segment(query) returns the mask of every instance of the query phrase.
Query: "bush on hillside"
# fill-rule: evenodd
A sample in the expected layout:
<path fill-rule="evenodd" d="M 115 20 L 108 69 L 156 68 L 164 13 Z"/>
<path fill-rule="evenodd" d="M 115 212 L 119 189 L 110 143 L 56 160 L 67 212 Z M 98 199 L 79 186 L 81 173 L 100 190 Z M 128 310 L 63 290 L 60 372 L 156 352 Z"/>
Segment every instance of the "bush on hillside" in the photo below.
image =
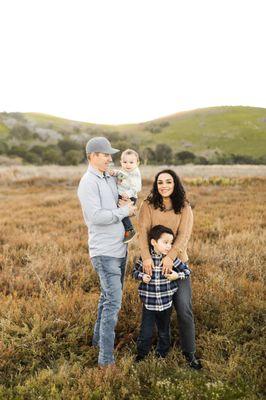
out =
<path fill-rule="evenodd" d="M 13 146 L 9 149 L 7 154 L 10 156 L 18 156 L 24 159 L 28 151 L 28 147 L 26 145 L 22 144 L 21 145 L 17 145 Z"/>
<path fill-rule="evenodd" d="M 70 150 L 65 153 L 62 163 L 68 165 L 77 165 L 81 163 L 85 160 L 85 153 L 79 150 Z"/>
<path fill-rule="evenodd" d="M 8 147 L 6 143 L 4 142 L 0 142 L 0 154 L 7 154 L 8 152 Z"/>
<path fill-rule="evenodd" d="M 39 165 L 43 164 L 43 160 L 40 156 L 33 152 L 29 151 L 24 155 L 24 160 L 31 164 Z"/>
<path fill-rule="evenodd" d="M 33 138 L 34 137 L 34 133 L 29 130 L 25 125 L 18 124 L 11 128 L 10 131 L 10 136 L 13 138 L 20 140 L 28 140 Z"/>
<path fill-rule="evenodd" d="M 31 152 L 36 154 L 37 155 L 42 159 L 43 158 L 43 154 L 46 148 L 45 146 L 36 145 L 31 148 L 30 149 Z"/>
<path fill-rule="evenodd" d="M 154 164 L 155 162 L 155 154 L 154 150 L 149 147 L 145 147 L 141 152 L 140 157 L 141 155 L 141 161 L 142 161 L 144 165 L 150 164 Z"/>
<path fill-rule="evenodd" d="M 156 145 L 155 152 L 155 161 L 160 164 L 160 163 L 165 164 L 171 164 L 172 162 L 172 158 L 173 154 L 172 153 L 172 149 L 169 145 L 161 143 L 160 143 Z"/>
<path fill-rule="evenodd" d="M 162 129 L 170 125 L 168 121 L 161 121 L 163 122 L 156 123 L 152 123 L 144 127 L 144 130 L 148 131 L 152 133 L 159 133 L 163 130 Z"/>
<path fill-rule="evenodd" d="M 62 140 L 58 141 L 58 146 L 63 154 L 67 153 L 68 151 L 73 150 L 82 151 L 84 148 L 81 144 L 75 141 L 71 140 L 63 139 L 65 140 Z"/>
<path fill-rule="evenodd" d="M 193 153 L 189 151 L 183 151 L 175 153 L 174 158 L 174 160 L 177 165 L 190 163 L 194 163 L 196 159 L 196 155 Z"/>
<path fill-rule="evenodd" d="M 51 145 L 46 147 L 43 153 L 43 159 L 44 163 L 49 164 L 61 164 L 63 161 L 62 152 L 59 147 L 54 145 Z"/>

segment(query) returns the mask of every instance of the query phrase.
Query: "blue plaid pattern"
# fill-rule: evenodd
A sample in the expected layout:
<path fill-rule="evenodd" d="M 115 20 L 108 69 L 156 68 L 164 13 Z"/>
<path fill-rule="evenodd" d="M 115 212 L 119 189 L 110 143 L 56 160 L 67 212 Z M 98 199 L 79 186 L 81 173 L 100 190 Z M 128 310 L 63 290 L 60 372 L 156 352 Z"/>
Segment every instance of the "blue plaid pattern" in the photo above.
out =
<path fill-rule="evenodd" d="M 141 282 L 138 289 L 139 295 L 143 303 L 148 310 L 157 311 L 162 311 L 167 309 L 171 307 L 172 303 L 172 296 L 178 290 L 177 281 L 170 281 L 162 275 L 162 263 L 163 255 L 155 253 L 155 251 L 151 248 L 151 257 L 154 263 L 154 267 L 151 279 L 149 283 L 147 284 L 142 281 L 143 275 L 144 275 L 143 268 L 142 258 L 140 257 L 137 261 L 134 266 L 133 273 L 133 277 L 137 280 L 141 280 Z M 173 270 L 177 272 L 184 272 L 186 278 L 190 275 L 191 271 L 185 263 L 182 263 L 180 259 L 176 258 L 173 263 Z"/>

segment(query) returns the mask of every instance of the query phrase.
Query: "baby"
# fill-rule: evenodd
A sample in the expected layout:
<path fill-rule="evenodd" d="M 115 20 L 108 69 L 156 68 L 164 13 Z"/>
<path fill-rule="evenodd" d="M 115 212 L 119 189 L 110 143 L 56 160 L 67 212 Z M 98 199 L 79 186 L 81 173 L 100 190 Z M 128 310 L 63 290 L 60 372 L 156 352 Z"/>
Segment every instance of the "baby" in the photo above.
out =
<path fill-rule="evenodd" d="M 122 152 L 121 157 L 120 163 L 122 168 L 120 170 L 114 169 L 108 172 L 113 176 L 117 176 L 117 185 L 118 189 L 119 197 L 125 200 L 130 199 L 135 206 L 137 200 L 138 194 L 141 190 L 141 176 L 140 171 L 138 167 L 140 162 L 138 153 L 134 150 L 128 149 Z M 123 242 L 127 243 L 132 240 L 136 233 L 134 228 L 129 217 L 125 217 L 122 221 L 125 228 L 125 234 Z"/>

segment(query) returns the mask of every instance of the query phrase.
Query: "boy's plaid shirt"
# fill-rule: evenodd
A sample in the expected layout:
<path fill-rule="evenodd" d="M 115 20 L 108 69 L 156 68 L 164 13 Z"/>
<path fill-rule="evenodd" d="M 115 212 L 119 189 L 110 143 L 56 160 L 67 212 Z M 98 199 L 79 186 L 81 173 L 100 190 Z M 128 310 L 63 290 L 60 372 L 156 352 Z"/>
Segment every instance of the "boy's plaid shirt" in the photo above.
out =
<path fill-rule="evenodd" d="M 148 310 L 157 311 L 162 311 L 171 307 L 173 294 L 177 291 L 178 287 L 177 284 L 177 280 L 173 281 L 170 281 L 162 275 L 162 263 L 163 255 L 155 253 L 153 249 L 151 249 L 151 257 L 154 263 L 154 268 L 152 274 L 151 281 L 147 284 L 142 281 L 142 279 L 144 274 L 143 269 L 143 265 L 141 256 L 134 265 L 133 276 L 136 280 L 141 280 L 138 291 L 141 299 L 145 306 Z M 185 263 L 182 263 L 180 259 L 176 258 L 173 263 L 173 270 L 177 272 L 184 272 L 186 278 L 190 275 L 191 271 Z"/>

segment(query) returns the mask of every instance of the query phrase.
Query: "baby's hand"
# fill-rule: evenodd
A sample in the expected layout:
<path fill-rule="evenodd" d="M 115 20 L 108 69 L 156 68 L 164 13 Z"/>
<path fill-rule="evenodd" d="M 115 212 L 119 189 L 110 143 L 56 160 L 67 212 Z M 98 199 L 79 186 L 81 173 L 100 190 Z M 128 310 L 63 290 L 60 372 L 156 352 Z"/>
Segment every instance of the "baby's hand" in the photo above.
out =
<path fill-rule="evenodd" d="M 179 279 L 185 279 L 185 275 L 184 272 L 180 272 L 178 273 L 175 271 L 171 271 L 173 272 L 169 274 L 165 274 L 165 277 L 169 280 L 171 281 Z"/>
<path fill-rule="evenodd" d="M 122 199 L 124 200 L 128 200 L 129 199 L 129 195 L 128 197 L 127 192 L 126 194 L 125 192 L 121 194 Z"/>
<path fill-rule="evenodd" d="M 151 276 L 147 274 L 144 274 L 142 278 L 143 282 L 147 284 L 150 282 L 151 278 Z"/>

